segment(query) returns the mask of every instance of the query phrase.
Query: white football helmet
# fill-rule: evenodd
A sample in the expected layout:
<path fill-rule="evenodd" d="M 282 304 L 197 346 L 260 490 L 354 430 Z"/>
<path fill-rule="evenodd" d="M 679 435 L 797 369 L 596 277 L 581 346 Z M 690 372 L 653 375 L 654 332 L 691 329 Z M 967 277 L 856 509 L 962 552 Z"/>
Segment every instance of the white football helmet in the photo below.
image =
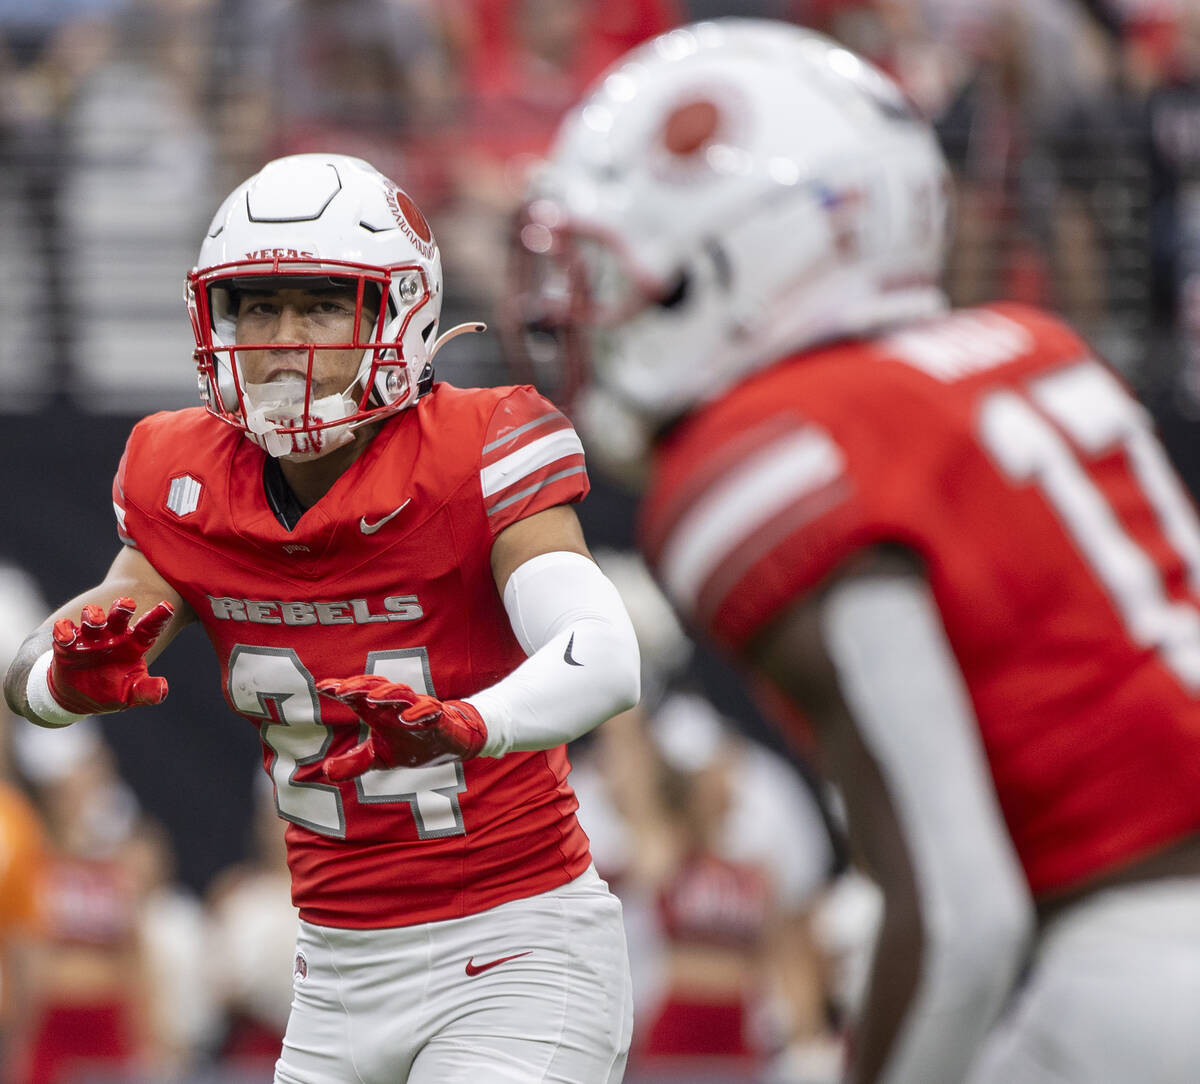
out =
<path fill-rule="evenodd" d="M 638 454 L 649 432 L 779 357 L 823 341 L 855 336 L 945 308 L 940 285 L 947 221 L 948 173 L 931 127 L 914 113 L 902 91 L 881 72 L 828 38 L 787 23 L 736 18 L 699 23 L 668 32 L 635 49 L 605 73 L 561 125 L 547 162 L 535 173 L 516 231 L 513 291 L 506 338 L 528 377 L 572 408 L 593 449 L 621 459 Z"/>
<path fill-rule="evenodd" d="M 239 429 L 273 456 L 304 459 L 322 455 L 350 440 L 355 427 L 401 410 L 416 401 L 432 379 L 431 361 L 437 348 L 456 331 L 481 329 L 481 325 L 467 325 L 437 339 L 442 293 L 440 253 L 424 216 L 405 192 L 363 160 L 338 154 L 301 154 L 274 160 L 230 193 L 216 214 L 186 284 L 186 298 L 195 336 L 201 398 L 210 412 Z M 246 385 L 238 353 L 295 344 L 235 344 L 236 293 L 257 281 L 298 287 L 307 282 L 344 285 L 356 290 L 358 312 L 378 310 L 371 335 L 363 337 L 356 328 L 353 341 L 336 344 L 300 344 L 309 354 L 307 378 L 273 385 Z M 362 359 L 353 382 L 340 394 L 313 398 L 312 379 L 316 350 L 362 349 Z"/>

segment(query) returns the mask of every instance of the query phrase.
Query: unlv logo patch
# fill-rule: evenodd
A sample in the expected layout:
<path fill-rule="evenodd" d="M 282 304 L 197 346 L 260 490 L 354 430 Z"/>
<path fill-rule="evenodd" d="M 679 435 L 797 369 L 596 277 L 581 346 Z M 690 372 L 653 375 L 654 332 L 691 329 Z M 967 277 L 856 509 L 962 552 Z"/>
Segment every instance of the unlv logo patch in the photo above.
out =
<path fill-rule="evenodd" d="M 297 952 L 295 958 L 293 971 L 295 980 L 299 982 L 308 978 L 308 968 L 307 961 L 302 952 Z"/>
<path fill-rule="evenodd" d="M 202 487 L 200 481 L 187 474 L 171 478 L 166 504 L 167 508 L 181 518 L 195 511 L 198 505 Z"/>
<path fill-rule="evenodd" d="M 389 185 L 387 200 L 398 225 L 424 258 L 432 260 L 435 250 L 432 231 L 423 214 L 409 195 L 397 186 Z"/>

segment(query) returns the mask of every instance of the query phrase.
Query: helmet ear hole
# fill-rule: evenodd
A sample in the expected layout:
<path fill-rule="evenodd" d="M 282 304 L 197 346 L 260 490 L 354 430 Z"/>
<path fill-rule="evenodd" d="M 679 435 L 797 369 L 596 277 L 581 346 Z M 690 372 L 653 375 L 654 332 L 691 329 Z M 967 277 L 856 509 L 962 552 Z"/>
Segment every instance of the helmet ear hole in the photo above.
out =
<path fill-rule="evenodd" d="M 665 294 L 657 299 L 658 306 L 665 309 L 673 309 L 684 305 L 688 298 L 691 287 L 691 277 L 686 270 L 681 270 L 671 286 Z"/>

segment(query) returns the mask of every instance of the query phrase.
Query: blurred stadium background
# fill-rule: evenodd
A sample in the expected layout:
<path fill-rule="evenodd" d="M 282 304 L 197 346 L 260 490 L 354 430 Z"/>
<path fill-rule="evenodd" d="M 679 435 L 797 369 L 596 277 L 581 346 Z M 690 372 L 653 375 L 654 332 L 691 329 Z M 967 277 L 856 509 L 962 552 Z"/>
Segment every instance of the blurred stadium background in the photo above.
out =
<path fill-rule="evenodd" d="M 779 17 L 827 31 L 888 69 L 936 124 L 955 174 L 958 223 L 946 286 L 958 304 L 1012 296 L 1060 310 L 1130 382 L 1151 411 L 1193 491 L 1200 483 L 1196 428 L 1200 413 L 1200 0 L 315 0 L 0 0 L 0 495 L 4 510 L 0 560 L 23 573 L 0 579 L 4 643 L 103 573 L 117 545 L 108 493 L 127 431 L 141 414 L 197 401 L 182 283 L 218 199 L 271 156 L 319 148 L 363 155 L 404 185 L 428 214 L 442 247 L 447 293 L 442 326 L 479 316 L 494 325 L 506 275 L 505 239 L 524 175 L 573 98 L 616 56 L 645 37 L 693 19 L 734 14 Z M 97 727 L 125 805 L 99 805 L 136 840 L 152 839 L 157 882 L 211 914 L 250 865 L 273 872 L 270 828 L 258 835 L 258 738 L 219 698 L 215 659 L 196 629 L 160 665 L 173 687 L 168 703 Z M 746 1060 L 645 1063 L 630 1081 L 830 1080 L 821 1053 L 837 1045 L 838 949 L 861 939 L 870 907 L 852 892 L 823 913 L 820 942 L 821 1026 L 771 1030 Z M 260 1064 L 227 1057 L 240 1016 L 217 998 L 155 1040 L 158 1060 L 140 1072 L 98 1068 L 71 1081 L 270 1080 Z M 817 897 L 842 890 L 837 849 L 819 819 L 802 828 L 787 906 L 811 919 Z M 630 497 L 599 480 L 580 513 L 592 545 L 621 555 L 633 538 Z M 495 333 L 459 341 L 441 357 L 438 376 L 459 384 L 508 382 Z M 688 675 L 706 700 L 767 748 L 772 742 L 712 659 L 692 660 Z M 61 751 L 15 741 L 14 783 L 48 802 L 39 764 L 59 783 L 76 767 L 45 768 Z M 625 786 L 622 768 L 587 748 L 590 787 Z M 207 980 L 196 974 L 163 997 L 182 1005 Z M 680 748 L 691 748 L 712 722 L 693 722 Z M 610 852 L 613 874 L 629 863 L 618 840 Z M 763 850 L 753 861 L 783 868 L 790 860 Z M 243 916 L 276 915 L 252 895 Z M 597 857 L 613 837 L 596 821 Z M 669 739 L 656 753 L 674 768 Z"/>

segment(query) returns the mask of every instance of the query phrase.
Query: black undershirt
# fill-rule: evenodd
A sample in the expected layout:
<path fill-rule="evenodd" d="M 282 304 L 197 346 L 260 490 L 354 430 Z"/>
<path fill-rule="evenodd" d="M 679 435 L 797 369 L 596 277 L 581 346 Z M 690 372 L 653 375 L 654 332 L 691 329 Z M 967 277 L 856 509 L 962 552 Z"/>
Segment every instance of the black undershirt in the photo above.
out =
<path fill-rule="evenodd" d="M 279 460 L 269 454 L 265 459 L 263 471 L 263 488 L 269 507 L 280 524 L 290 531 L 295 528 L 306 509 L 299 501 L 283 474 Z"/>
<path fill-rule="evenodd" d="M 307 509 L 300 502 L 283 475 L 279 460 L 267 454 L 263 469 L 263 487 L 268 504 L 277 521 L 289 531 L 294 530 L 300 519 Z M 427 364 L 420 379 L 418 396 L 423 396 L 433 387 L 433 370 L 431 365 Z"/>

